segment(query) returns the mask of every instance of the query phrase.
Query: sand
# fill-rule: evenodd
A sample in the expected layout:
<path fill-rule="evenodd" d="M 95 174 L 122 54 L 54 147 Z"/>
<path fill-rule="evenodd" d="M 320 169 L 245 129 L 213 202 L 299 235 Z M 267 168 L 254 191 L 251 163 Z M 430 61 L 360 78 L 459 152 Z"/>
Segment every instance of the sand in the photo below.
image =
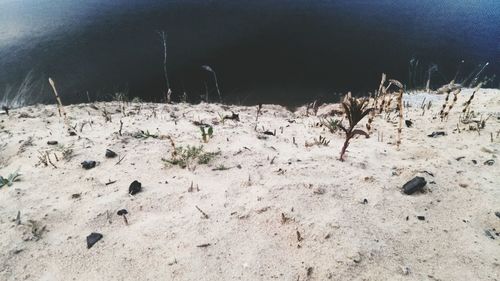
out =
<path fill-rule="evenodd" d="M 479 134 L 457 120 L 472 90 L 463 90 L 447 121 L 440 121 L 438 115 L 445 96 L 420 93 L 405 96 L 405 119 L 413 121 L 413 127 L 403 127 L 401 148 L 396 148 L 397 117 L 395 112 L 375 117 L 370 138 L 359 137 L 351 141 L 344 163 L 338 160 L 343 138 L 342 133 L 332 133 L 320 124 L 321 117 L 340 105 L 321 105 L 317 116 L 305 114 L 305 107 L 292 111 L 278 105 L 264 105 L 256 122 L 257 107 L 179 104 L 124 103 L 116 102 L 64 106 L 71 124 L 76 126 L 77 136 L 69 136 L 55 105 L 37 105 L 11 110 L 10 115 L 0 114 L 0 175 L 5 177 L 19 169 L 21 179 L 0 189 L 0 280 L 384 280 L 500 280 L 500 218 L 494 214 L 500 210 L 500 135 L 500 90 L 479 90 L 470 108 L 483 117 L 492 114 Z M 203 146 L 206 152 L 221 152 L 207 164 L 193 163 L 187 168 L 166 164 L 162 159 L 172 158 L 172 145 L 166 136 L 170 136 L 177 146 Z M 402 194 L 401 186 L 417 175 L 427 179 L 425 193 Z M 213 136 L 204 144 L 199 128 L 193 122 L 213 124 Z M 104 237 L 88 250 L 85 238 L 94 231 Z M 129 185 L 134 179 L 142 183 L 142 191 L 134 196 L 128 194 Z M 228 120 L 221 124 L 219 114 L 230 115 L 232 111 L 239 114 L 240 121 Z M 98 161 L 95 168 L 84 170 L 80 163 L 86 160 Z M 328 145 L 308 145 L 320 136 L 329 141 Z M 45 165 L 38 159 L 48 151 L 52 164 Z M 127 209 L 128 226 L 117 213 L 119 209 Z M 106 148 L 115 151 L 120 157 L 110 159 L 105 157 Z M 422 114 L 421 103 L 432 99 L 432 106 Z M 143 138 L 133 137 L 139 129 L 154 136 Z M 433 131 L 446 131 L 446 136 L 428 137 Z M 57 141 L 59 145 L 48 145 L 47 141 Z M 492 158 L 493 165 L 483 164 Z M 120 137 L 120 120 L 124 123 Z M 262 134 L 266 130 L 277 135 Z M 104 118 L 104 108 L 110 120 Z"/>

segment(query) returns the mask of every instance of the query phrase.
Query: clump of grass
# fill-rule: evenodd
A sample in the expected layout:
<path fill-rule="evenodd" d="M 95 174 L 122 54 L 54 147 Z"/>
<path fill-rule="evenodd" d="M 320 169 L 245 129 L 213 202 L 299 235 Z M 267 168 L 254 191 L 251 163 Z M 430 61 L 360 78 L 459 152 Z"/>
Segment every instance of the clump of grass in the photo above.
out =
<path fill-rule="evenodd" d="M 134 139 L 135 138 L 140 139 L 154 138 L 158 138 L 159 137 L 158 134 L 153 134 L 148 131 L 149 130 L 143 131 L 144 130 L 140 130 L 133 134 Z"/>
<path fill-rule="evenodd" d="M 14 182 L 19 180 L 21 175 L 18 170 L 16 172 L 9 174 L 10 175 L 6 178 L 0 176 L 0 188 L 6 185 L 8 186 L 12 186 Z"/>
<path fill-rule="evenodd" d="M 341 120 L 336 119 L 332 118 L 326 119 L 326 118 L 320 120 L 321 124 L 327 128 L 331 133 L 335 133 L 338 131 L 339 127 L 338 125 L 341 123 Z"/>
<path fill-rule="evenodd" d="M 172 157 L 169 159 L 162 159 L 163 161 L 172 165 L 177 165 L 182 168 L 190 168 L 194 163 L 201 164 L 207 164 L 216 156 L 220 154 L 220 152 L 205 152 L 203 146 L 189 146 L 184 147 L 180 146 L 174 147 L 174 151 L 172 153 Z"/>
<path fill-rule="evenodd" d="M 330 140 L 328 140 L 324 137 L 320 135 L 318 138 L 319 139 L 314 139 L 313 142 L 305 142 L 305 147 L 311 147 L 315 145 L 320 146 L 328 146 L 330 142 Z"/>
<path fill-rule="evenodd" d="M 347 95 L 342 105 L 345 111 L 346 116 L 349 122 L 349 126 L 347 127 L 340 123 L 338 127 L 345 132 L 345 141 L 340 154 L 340 161 L 344 161 L 344 155 L 351 139 L 357 135 L 363 135 L 367 138 L 369 137 L 368 133 L 360 129 L 355 129 L 356 125 L 367 115 L 374 109 L 372 108 L 367 108 L 368 104 L 368 100 L 364 98 L 358 99 Z"/>

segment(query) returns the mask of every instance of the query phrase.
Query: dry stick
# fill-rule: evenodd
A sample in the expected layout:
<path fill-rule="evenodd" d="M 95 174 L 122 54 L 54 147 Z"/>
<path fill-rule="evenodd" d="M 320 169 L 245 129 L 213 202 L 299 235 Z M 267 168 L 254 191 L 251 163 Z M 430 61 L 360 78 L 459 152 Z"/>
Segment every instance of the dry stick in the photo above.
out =
<path fill-rule="evenodd" d="M 65 111 L 60 98 L 56 89 L 54 81 L 50 78 L 49 77 L 49 82 L 53 90 L 57 103 L 59 115 L 61 117 L 63 116 L 64 118 L 64 122 L 67 128 L 68 132 L 71 132 L 71 126 L 69 125 L 69 121 L 67 117 L 67 115 Z M 76 134 L 76 132 L 72 131 Z"/>
<path fill-rule="evenodd" d="M 127 155 L 123 155 L 123 157 L 119 156 L 119 160 L 116 164 L 115 162 L 115 165 L 119 165 L 125 157 Z"/>
<path fill-rule="evenodd" d="M 163 63 L 164 77 L 166 85 L 167 90 L 166 93 L 166 102 L 169 103 L 171 102 L 171 92 L 170 85 L 168 77 L 167 68 L 167 35 L 165 31 L 160 31 L 162 32 L 158 32 L 162 40 L 164 51 L 164 58 Z"/>
<path fill-rule="evenodd" d="M 196 205 L 195 206 L 200 213 L 201 211 L 201 213 L 205 219 L 207 219 L 210 217 Z"/>
<path fill-rule="evenodd" d="M 403 90 L 401 87 L 398 94 L 398 100 L 399 118 L 399 123 L 397 139 L 396 145 L 397 143 L 397 148 L 399 151 L 399 147 L 401 143 L 401 138 L 403 119 L 403 103 L 402 105 Z"/>
<path fill-rule="evenodd" d="M 53 167 L 57 169 L 57 166 L 54 165 L 50 158 L 50 156 L 48 152 L 46 152 L 46 156 L 47 160 Z"/>
<path fill-rule="evenodd" d="M 376 97 L 378 97 L 382 94 L 386 94 L 384 93 L 382 93 L 383 88 L 384 89 L 383 85 L 385 84 L 386 78 L 386 74 L 384 73 L 382 73 L 382 76 L 378 91 Z"/>
<path fill-rule="evenodd" d="M 120 119 L 120 123 L 119 134 L 121 137 L 122 135 L 123 121 Z"/>

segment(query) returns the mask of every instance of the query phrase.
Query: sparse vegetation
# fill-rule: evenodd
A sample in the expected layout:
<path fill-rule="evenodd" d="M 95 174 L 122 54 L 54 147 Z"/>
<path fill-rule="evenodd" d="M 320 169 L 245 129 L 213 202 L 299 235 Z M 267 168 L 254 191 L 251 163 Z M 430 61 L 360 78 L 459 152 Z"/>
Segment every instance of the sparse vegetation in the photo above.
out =
<path fill-rule="evenodd" d="M 169 159 L 162 159 L 163 161 L 172 165 L 177 165 L 182 168 L 190 168 L 194 163 L 201 164 L 207 164 L 216 156 L 220 154 L 220 152 L 205 152 L 203 146 L 189 146 L 184 147 L 178 146 L 180 147 L 174 147 L 174 151 L 172 153 L 172 157 Z"/>

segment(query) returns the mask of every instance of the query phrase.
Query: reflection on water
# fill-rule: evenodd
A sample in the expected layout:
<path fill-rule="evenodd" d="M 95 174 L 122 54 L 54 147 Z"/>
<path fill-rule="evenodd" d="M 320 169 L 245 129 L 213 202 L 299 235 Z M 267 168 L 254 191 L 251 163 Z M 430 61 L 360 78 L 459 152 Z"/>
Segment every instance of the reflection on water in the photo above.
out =
<path fill-rule="evenodd" d="M 446 83 L 455 75 L 459 60 L 465 60 L 462 71 L 464 76 L 480 63 L 491 62 L 483 74 L 490 75 L 498 73 L 500 61 L 500 28 L 497 22 L 500 17 L 500 1 L 490 0 L 468 1 L 443 1 L 433 0 L 411 1 L 328 1 L 324 0 L 302 1 L 295 0 L 269 1 L 260 0 L 248 1 L 164 1 L 152 0 L 134 1 L 110 0 L 106 1 L 48 0 L 30 0 L 22 1 L 0 0 L 0 97 L 8 86 L 15 90 L 30 71 L 41 82 L 33 82 L 33 91 L 40 97 L 49 90 L 45 81 L 49 75 L 56 80 L 65 102 L 87 101 L 87 91 L 92 98 L 104 99 L 119 91 L 148 100 L 159 100 L 164 97 L 163 62 L 163 50 L 158 31 L 165 30 L 168 35 L 168 70 L 175 99 L 185 91 L 192 100 L 196 100 L 207 91 L 216 100 L 216 87 L 211 73 L 203 70 L 201 65 L 210 65 L 217 74 L 221 91 L 227 101 L 248 103 L 263 102 L 296 103 L 320 97 L 328 99 L 336 92 L 374 90 L 383 71 L 392 76 L 420 87 L 426 81 L 428 70 L 434 63 L 437 67 L 432 73 L 431 85 Z M 410 59 L 418 60 L 418 67 L 414 69 L 410 80 L 409 65 Z M 498 87 L 498 80 L 489 86 Z"/>

